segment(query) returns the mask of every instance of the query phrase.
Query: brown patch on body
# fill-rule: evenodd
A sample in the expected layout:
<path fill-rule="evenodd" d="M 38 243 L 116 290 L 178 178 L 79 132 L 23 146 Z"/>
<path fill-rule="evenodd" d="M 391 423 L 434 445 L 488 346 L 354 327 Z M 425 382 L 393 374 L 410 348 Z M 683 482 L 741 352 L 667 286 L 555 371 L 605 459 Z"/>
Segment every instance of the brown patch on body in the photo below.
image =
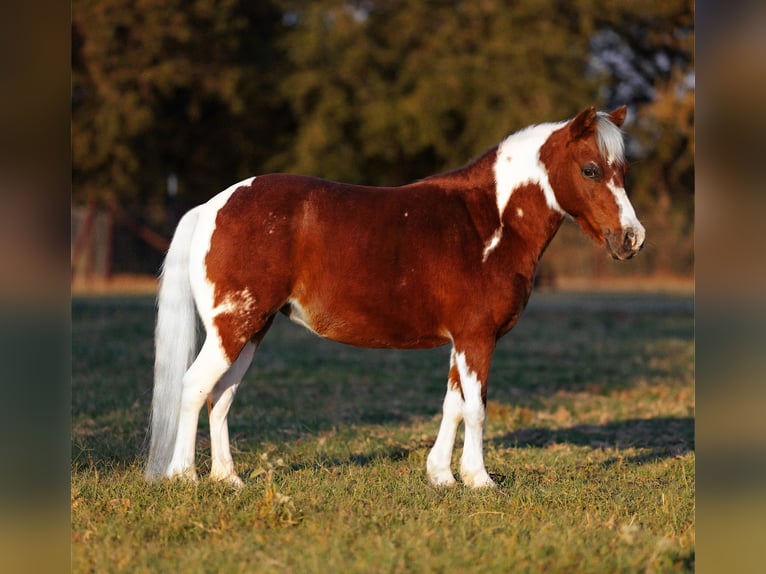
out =
<path fill-rule="evenodd" d="M 233 361 L 247 341 L 263 336 L 273 317 L 290 291 L 290 254 L 292 230 L 292 214 L 300 198 L 277 186 L 259 183 L 262 178 L 256 178 L 251 185 L 238 188 L 218 212 L 205 264 L 208 279 L 214 286 L 214 308 L 220 309 L 213 321 L 223 348 L 228 358 Z"/>

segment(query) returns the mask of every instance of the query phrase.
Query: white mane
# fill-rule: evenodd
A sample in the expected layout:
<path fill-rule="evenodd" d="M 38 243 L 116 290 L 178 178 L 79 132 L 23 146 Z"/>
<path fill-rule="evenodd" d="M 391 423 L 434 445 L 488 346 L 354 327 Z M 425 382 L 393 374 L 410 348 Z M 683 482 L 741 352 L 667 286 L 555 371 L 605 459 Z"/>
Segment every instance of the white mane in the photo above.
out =
<path fill-rule="evenodd" d="M 625 163 L 625 157 L 623 133 L 609 118 L 609 114 L 602 112 L 597 112 L 597 124 L 596 134 L 599 151 L 609 164 L 617 165 L 621 165 Z"/>

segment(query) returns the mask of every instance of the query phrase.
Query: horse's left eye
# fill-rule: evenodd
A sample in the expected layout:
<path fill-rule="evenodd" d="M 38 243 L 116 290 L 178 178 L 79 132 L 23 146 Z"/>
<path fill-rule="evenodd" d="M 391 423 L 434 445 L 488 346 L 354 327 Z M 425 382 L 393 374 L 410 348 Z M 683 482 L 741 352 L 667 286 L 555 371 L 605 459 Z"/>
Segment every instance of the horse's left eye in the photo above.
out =
<path fill-rule="evenodd" d="M 600 172 L 599 167 L 593 164 L 588 165 L 582 168 L 582 173 L 584 177 L 591 179 L 600 179 Z"/>

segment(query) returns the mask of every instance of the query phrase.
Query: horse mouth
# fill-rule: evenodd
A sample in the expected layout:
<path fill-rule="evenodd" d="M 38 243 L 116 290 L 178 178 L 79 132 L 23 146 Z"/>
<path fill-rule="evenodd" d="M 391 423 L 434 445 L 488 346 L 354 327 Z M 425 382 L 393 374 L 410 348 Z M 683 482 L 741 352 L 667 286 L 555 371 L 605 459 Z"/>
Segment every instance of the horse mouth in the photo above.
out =
<path fill-rule="evenodd" d="M 610 254 L 613 259 L 621 261 L 625 261 L 630 259 L 634 257 L 637 253 L 637 251 L 630 251 L 626 253 L 620 252 L 616 252 L 610 249 Z"/>

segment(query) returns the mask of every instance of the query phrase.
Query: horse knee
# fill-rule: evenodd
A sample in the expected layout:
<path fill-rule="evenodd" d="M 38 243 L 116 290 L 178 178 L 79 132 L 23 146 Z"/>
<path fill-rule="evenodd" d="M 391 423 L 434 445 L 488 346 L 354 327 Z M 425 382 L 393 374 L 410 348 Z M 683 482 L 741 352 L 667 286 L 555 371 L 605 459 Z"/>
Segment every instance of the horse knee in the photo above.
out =
<path fill-rule="evenodd" d="M 486 417 L 486 410 L 483 403 L 476 401 L 466 401 L 463 406 L 463 420 L 467 426 L 476 427 L 482 427 Z"/>

